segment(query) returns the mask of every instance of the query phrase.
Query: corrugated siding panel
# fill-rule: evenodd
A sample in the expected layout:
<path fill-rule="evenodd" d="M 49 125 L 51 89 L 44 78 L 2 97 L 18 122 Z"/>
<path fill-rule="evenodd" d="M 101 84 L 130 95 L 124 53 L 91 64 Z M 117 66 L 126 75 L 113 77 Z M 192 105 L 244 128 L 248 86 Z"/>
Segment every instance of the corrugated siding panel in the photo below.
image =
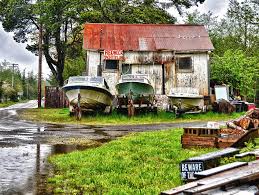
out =
<path fill-rule="evenodd" d="M 185 50 L 213 50 L 213 46 L 205 29 L 204 26 L 196 25 L 165 25 L 143 24 L 85 24 L 84 33 L 84 49 L 114 49 L 128 51 L 126 50 L 141 51 L 154 51 L 163 49 L 184 51 Z M 145 40 L 146 43 L 144 49 L 142 47 L 144 42 L 140 43 L 140 40 Z"/>

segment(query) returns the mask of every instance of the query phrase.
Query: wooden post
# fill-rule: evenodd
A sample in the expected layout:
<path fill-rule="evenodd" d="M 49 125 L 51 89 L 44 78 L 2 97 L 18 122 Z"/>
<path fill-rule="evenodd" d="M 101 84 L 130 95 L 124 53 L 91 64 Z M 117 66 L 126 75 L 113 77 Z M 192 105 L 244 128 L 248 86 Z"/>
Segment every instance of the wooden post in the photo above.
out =
<path fill-rule="evenodd" d="M 130 99 L 128 101 L 128 116 L 130 117 L 134 116 L 134 106 L 133 101 L 134 100 Z"/>
<path fill-rule="evenodd" d="M 39 31 L 39 41 L 38 45 L 39 55 L 38 70 L 38 108 L 41 108 L 41 82 L 42 78 L 41 80 L 42 68 L 42 24 L 40 24 Z"/>
<path fill-rule="evenodd" d="M 76 110 L 77 108 L 76 113 L 76 118 L 77 120 L 81 120 L 82 112 L 80 102 L 81 98 L 81 94 L 79 92 L 78 94 L 78 102 L 77 106 Z"/>

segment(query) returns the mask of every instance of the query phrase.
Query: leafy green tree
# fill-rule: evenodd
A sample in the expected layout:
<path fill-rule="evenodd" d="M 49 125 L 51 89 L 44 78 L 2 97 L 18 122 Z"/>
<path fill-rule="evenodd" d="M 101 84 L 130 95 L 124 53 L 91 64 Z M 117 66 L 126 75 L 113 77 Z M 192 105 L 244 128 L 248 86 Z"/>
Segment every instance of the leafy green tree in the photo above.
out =
<path fill-rule="evenodd" d="M 245 49 L 249 48 L 253 43 L 253 39 L 257 37 L 258 39 L 259 28 L 258 24 L 254 23 L 257 21 L 258 23 L 258 12 L 259 6 L 252 0 L 246 0 L 241 3 L 240 3 L 236 0 L 230 0 L 229 4 L 229 8 L 227 14 L 228 18 L 229 18 L 232 25 L 232 31 L 239 39 Z"/>
<path fill-rule="evenodd" d="M 199 24 L 204 25 L 206 29 L 211 36 L 215 33 L 217 26 L 218 28 L 218 24 L 217 17 L 212 15 L 214 14 L 213 13 L 209 11 L 209 12 L 201 14 L 197 9 L 191 13 L 187 13 L 186 16 L 185 23 L 188 24 Z"/>
<path fill-rule="evenodd" d="M 80 1 L 78 5 L 79 9 L 81 9 L 81 19 L 82 23 L 87 22 L 115 23 L 173 23 L 177 20 L 169 14 L 163 9 L 159 5 L 159 4 L 152 0 L 147 0 L 143 1 L 139 0 L 134 1 L 130 0 L 129 1 L 113 0 L 95 0 L 89 2 L 85 1 L 85 2 Z M 89 6 L 93 10 L 89 12 Z"/>
<path fill-rule="evenodd" d="M 43 39 L 43 52 L 50 69 L 58 82 L 59 82 L 59 86 L 63 84 L 63 77 L 62 75 L 64 67 L 64 63 L 66 54 L 66 48 L 70 45 L 67 42 L 71 35 L 73 30 L 73 27 L 76 23 L 73 17 L 76 15 L 71 15 L 70 8 L 71 10 L 71 2 L 66 0 L 62 1 L 52 0 L 39 1 L 21 0 L 4 0 L 0 2 L 0 19 L 2 22 L 4 29 L 9 32 L 11 31 L 14 32 L 14 39 L 18 42 L 27 42 L 30 38 L 32 44 L 27 46 L 27 49 L 37 54 L 38 48 L 38 32 L 42 24 L 44 32 Z"/>
<path fill-rule="evenodd" d="M 183 9 L 185 8 L 189 8 L 195 5 L 197 6 L 199 2 L 200 4 L 204 3 L 205 0 L 171 0 L 167 2 L 157 2 L 162 5 L 163 8 L 175 7 L 180 14 L 182 15 L 183 13 Z"/>
<path fill-rule="evenodd" d="M 3 96 L 3 81 L 0 80 L 0 104 L 2 102 Z"/>
<path fill-rule="evenodd" d="M 21 80 L 22 89 L 23 93 L 22 99 L 26 99 L 28 95 L 27 94 L 27 88 L 26 77 L 25 68 L 22 73 Z"/>
<path fill-rule="evenodd" d="M 3 96 L 7 102 L 8 98 L 9 99 L 12 101 L 17 101 L 17 93 L 13 87 L 8 83 L 4 83 L 2 87 L 3 89 Z"/>
<path fill-rule="evenodd" d="M 256 80 L 255 78 L 259 73 L 259 59 L 256 57 L 247 57 L 242 50 L 227 50 L 222 57 L 217 55 L 214 55 L 211 66 L 211 79 L 220 84 L 227 84 L 231 86 L 239 92 L 241 96 L 246 97 L 252 98 L 255 96 L 255 92 L 254 88 Z"/>
<path fill-rule="evenodd" d="M 37 75 L 34 75 L 33 71 L 32 71 L 28 73 L 26 81 L 27 85 L 27 89 L 26 90 L 28 89 L 28 94 L 27 93 L 26 91 L 26 96 L 27 94 L 29 98 L 29 99 L 33 99 L 37 97 L 38 93 L 37 86 L 38 85 L 37 82 Z"/>
<path fill-rule="evenodd" d="M 230 0 L 228 9 L 227 14 L 219 23 L 214 31 L 213 37 L 212 38 L 215 49 L 216 47 L 215 54 L 222 55 L 226 50 L 231 49 L 236 49 L 243 50 L 247 56 L 259 56 L 259 27 L 258 23 L 259 19 L 258 12 L 259 7 L 258 2 L 256 5 L 256 1 L 250 0 L 246 0 L 240 3 L 236 0 Z"/>
<path fill-rule="evenodd" d="M 209 33 L 211 39 L 215 48 L 214 53 L 218 55 L 223 55 L 226 50 L 232 49 L 236 49 L 243 50 L 247 56 L 259 56 L 259 13 L 258 15 L 259 6 L 257 1 L 250 0 L 246 0 L 240 3 L 236 0 L 229 0 L 229 7 L 226 15 L 221 19 L 219 19 L 210 12 L 204 14 L 200 14 L 196 9 L 194 12 L 187 14 L 187 18 L 184 22 L 189 23 L 203 24 L 207 29 Z"/>
<path fill-rule="evenodd" d="M 10 63 L 6 62 L 4 66 L 0 69 L 0 99 L 5 98 L 6 100 L 9 99 L 16 101 L 18 96 L 17 97 L 18 92 L 23 92 L 23 98 L 27 98 L 27 91 L 29 91 L 29 99 L 33 99 L 38 96 L 37 95 L 37 79 L 33 72 L 28 73 L 28 77 L 26 77 L 25 72 L 25 70 L 23 70 L 22 75 L 19 69 L 19 67 L 13 70 L 11 65 L 10 67 Z M 13 88 L 12 85 L 12 76 L 14 80 L 13 84 Z"/>
<path fill-rule="evenodd" d="M 75 59 L 67 59 L 65 65 L 64 74 L 63 72 L 64 78 L 64 79 L 68 79 L 71 76 L 82 75 L 82 71 L 83 73 L 86 69 L 85 66 L 85 62 L 84 58 L 80 57 L 79 57 Z"/>

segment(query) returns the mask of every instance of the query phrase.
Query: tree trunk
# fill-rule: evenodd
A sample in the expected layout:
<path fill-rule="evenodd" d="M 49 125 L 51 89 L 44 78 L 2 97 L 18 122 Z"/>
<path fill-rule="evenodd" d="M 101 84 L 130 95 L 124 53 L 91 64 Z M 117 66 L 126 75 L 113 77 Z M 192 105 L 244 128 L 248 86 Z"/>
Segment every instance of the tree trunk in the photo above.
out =
<path fill-rule="evenodd" d="M 53 35 L 55 35 L 55 46 L 57 55 L 57 59 L 54 60 L 51 56 L 50 53 L 51 53 L 50 48 L 50 41 L 49 39 L 50 35 L 51 34 L 46 32 L 44 38 L 44 45 L 43 49 L 44 51 L 44 55 L 46 59 L 48 65 L 57 82 L 59 86 L 63 86 L 64 82 L 63 74 L 65 59 L 65 47 L 63 42 L 61 41 L 60 32 L 58 29 L 57 32 Z"/>
<path fill-rule="evenodd" d="M 57 78 L 59 86 L 63 86 L 64 84 L 63 72 L 63 68 L 62 70 L 59 68 L 57 68 Z"/>

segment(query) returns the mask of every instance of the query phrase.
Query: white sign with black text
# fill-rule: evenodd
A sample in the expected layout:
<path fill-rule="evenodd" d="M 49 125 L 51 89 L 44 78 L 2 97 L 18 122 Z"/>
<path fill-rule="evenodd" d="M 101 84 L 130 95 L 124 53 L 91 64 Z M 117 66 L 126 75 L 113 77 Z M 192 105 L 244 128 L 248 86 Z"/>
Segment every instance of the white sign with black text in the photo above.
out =
<path fill-rule="evenodd" d="M 183 180 L 190 180 L 195 179 L 194 174 L 194 173 L 203 171 L 204 169 L 204 167 L 203 162 L 193 162 L 189 161 L 191 162 L 184 162 L 180 163 L 181 176 Z"/>

